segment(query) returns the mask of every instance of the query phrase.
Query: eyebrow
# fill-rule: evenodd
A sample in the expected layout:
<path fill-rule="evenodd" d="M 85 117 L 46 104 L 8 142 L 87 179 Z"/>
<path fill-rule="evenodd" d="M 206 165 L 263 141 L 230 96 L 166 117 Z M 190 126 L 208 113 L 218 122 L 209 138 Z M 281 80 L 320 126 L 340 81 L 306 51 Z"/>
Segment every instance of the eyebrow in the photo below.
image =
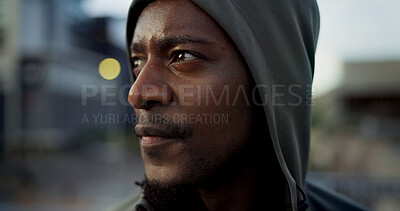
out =
<path fill-rule="evenodd" d="M 193 37 L 188 35 L 183 35 L 185 36 L 164 37 L 156 41 L 156 44 L 158 48 L 162 51 L 164 51 L 176 46 L 180 44 L 185 44 L 189 43 L 196 44 L 212 44 L 212 42 L 205 39 Z M 139 52 L 144 52 L 145 47 L 143 43 L 141 42 L 133 42 L 130 47 L 131 53 L 132 51 Z"/>

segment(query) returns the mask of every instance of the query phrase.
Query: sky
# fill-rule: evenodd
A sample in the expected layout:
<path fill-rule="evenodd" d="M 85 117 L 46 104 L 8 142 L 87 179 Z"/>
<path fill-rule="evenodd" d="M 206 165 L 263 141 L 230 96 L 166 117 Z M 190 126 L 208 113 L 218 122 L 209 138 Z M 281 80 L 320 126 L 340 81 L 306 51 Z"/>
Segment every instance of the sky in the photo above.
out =
<path fill-rule="evenodd" d="M 354 60 L 360 61 L 375 60 L 400 60 L 400 0 L 317 0 L 320 9 L 321 23 L 320 34 L 316 57 L 316 66 L 314 80 L 314 92 L 317 96 L 322 95 L 339 86 L 342 78 L 342 68 L 343 62 Z M 131 0 L 86 0 L 84 7 L 90 16 L 110 16 L 125 19 Z M 124 32 L 120 34 L 123 36 Z"/>
<path fill-rule="evenodd" d="M 342 78 L 342 66 L 344 61 L 366 61 L 370 60 L 374 61 L 381 60 L 400 60 L 400 0 L 318 0 L 320 10 L 321 22 L 319 41 L 316 56 L 316 65 L 314 81 L 314 88 L 317 95 L 323 94 L 339 86 Z"/>

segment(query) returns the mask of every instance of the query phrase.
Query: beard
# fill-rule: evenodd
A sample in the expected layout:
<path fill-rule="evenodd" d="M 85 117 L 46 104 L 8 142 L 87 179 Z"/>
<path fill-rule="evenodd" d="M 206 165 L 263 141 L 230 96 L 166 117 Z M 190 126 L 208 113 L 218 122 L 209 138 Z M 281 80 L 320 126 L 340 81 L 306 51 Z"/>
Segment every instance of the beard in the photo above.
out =
<path fill-rule="evenodd" d="M 168 182 L 150 181 L 146 178 L 141 182 L 137 182 L 136 184 L 142 187 L 144 193 L 144 197 L 154 209 L 158 211 L 187 210 L 193 210 L 196 208 L 200 208 L 202 204 L 194 186 L 189 184 L 181 184 L 173 182 Z"/>

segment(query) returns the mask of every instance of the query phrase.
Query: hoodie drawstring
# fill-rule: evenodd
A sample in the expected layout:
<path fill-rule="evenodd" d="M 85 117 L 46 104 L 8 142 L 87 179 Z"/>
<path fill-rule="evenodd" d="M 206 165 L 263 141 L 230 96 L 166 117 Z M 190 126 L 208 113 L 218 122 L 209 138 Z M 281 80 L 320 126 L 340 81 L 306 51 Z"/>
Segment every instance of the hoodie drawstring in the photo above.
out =
<path fill-rule="evenodd" d="M 296 187 L 301 194 L 303 198 L 304 199 L 299 202 L 298 203 L 298 211 L 306 211 L 309 207 L 309 203 L 307 202 L 307 198 L 305 193 L 302 189 L 297 183 L 296 186 Z"/>

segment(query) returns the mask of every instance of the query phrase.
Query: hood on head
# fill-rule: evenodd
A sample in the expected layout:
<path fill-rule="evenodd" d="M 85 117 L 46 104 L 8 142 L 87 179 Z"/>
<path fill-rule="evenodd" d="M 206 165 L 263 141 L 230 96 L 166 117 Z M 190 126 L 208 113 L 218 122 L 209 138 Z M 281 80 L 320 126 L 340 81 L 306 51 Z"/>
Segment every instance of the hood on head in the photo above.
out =
<path fill-rule="evenodd" d="M 265 127 L 269 129 L 274 150 L 289 187 L 292 207 L 297 207 L 297 202 L 302 199 L 296 186 L 303 187 L 307 168 L 311 121 L 311 92 L 314 69 L 314 57 L 319 31 L 319 14 L 316 0 L 253 0 L 249 1 L 237 0 L 192 0 L 196 4 L 212 17 L 226 31 L 238 48 L 246 62 L 257 86 L 263 102 L 265 115 L 268 123 Z M 127 26 L 127 45 L 129 49 L 138 17 L 142 11 L 153 0 L 137 0 L 132 3 L 129 13 Z"/>

